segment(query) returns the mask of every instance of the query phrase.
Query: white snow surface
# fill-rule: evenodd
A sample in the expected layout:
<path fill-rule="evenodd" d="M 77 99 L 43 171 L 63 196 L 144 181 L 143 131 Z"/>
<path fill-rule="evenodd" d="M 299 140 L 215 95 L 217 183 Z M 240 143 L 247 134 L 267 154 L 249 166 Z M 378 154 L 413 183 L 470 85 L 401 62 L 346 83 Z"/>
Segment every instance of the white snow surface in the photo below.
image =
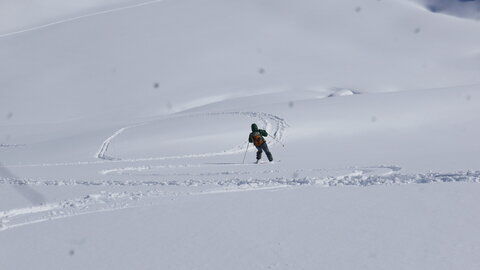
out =
<path fill-rule="evenodd" d="M 265 1 L 256 0 L 74 1 L 45 0 L 41 1 L 1 1 L 0 6 L 0 230 L 0 269 L 479 269 L 480 265 L 479 163 L 480 135 L 480 22 L 431 12 L 422 1 L 381 0 Z M 267 141 L 275 162 L 254 164 L 256 149 L 247 141 L 252 122 L 270 133 Z"/>

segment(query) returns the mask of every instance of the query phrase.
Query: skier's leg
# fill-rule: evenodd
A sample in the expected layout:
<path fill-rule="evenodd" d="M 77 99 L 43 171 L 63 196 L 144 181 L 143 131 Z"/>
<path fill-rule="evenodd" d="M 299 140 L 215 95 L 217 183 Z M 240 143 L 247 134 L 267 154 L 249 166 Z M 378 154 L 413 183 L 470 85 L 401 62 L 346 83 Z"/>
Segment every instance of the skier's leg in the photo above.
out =
<path fill-rule="evenodd" d="M 266 154 L 268 158 L 268 159 L 270 162 L 273 161 L 273 157 L 270 151 L 269 150 L 267 143 L 265 142 L 262 146 L 262 147 Z"/>
<path fill-rule="evenodd" d="M 257 161 L 261 159 L 262 153 L 262 147 L 256 147 L 258 151 L 257 150 L 256 157 Z"/>

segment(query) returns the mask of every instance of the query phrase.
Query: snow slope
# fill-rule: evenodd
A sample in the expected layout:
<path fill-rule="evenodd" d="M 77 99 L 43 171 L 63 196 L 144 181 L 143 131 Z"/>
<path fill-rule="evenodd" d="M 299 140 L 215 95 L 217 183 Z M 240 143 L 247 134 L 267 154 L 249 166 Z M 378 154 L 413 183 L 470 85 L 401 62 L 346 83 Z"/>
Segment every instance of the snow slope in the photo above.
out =
<path fill-rule="evenodd" d="M 480 170 L 478 166 L 480 98 L 478 22 L 441 16 L 406 1 L 186 1 L 90 1 L 78 6 L 50 0 L 39 5 L 45 10 L 39 17 L 7 18 L 0 40 L 0 120 L 0 269 L 226 269 L 479 269 L 477 198 Z M 249 127 L 254 122 L 269 132 L 268 142 L 276 162 L 253 164 L 255 152 L 251 144 L 246 150 Z M 3 2 L 18 11 L 26 1 Z"/>
<path fill-rule="evenodd" d="M 478 22 L 453 20 L 435 14 L 404 1 L 318 1 L 304 0 L 301 4 L 288 1 L 196 1 L 181 0 L 161 2 L 73 21 L 30 32 L 3 37 L 0 46 L 0 71 L 3 75 L 0 82 L 7 96 L 1 99 L 2 114 L 14 113 L 10 123 L 53 123 L 91 117 L 101 117 L 111 121 L 118 117 L 152 116 L 182 111 L 191 107 L 236 96 L 252 95 L 261 91 L 277 92 L 286 89 L 308 89 L 320 91 L 332 88 L 348 88 L 363 92 L 378 92 L 408 90 L 478 84 L 479 34 Z"/>
<path fill-rule="evenodd" d="M 429 10 L 436 13 L 441 13 L 450 15 L 455 16 L 461 18 L 467 18 L 471 19 L 480 20 L 480 1 L 476 0 L 457 0 L 453 1 L 447 0 L 415 0 L 423 5 Z"/>
<path fill-rule="evenodd" d="M 22 1 L 4 0 L 0 5 L 0 36 L 4 37 L 8 36 L 36 30 L 54 25 L 82 19 L 92 16 L 128 9 L 160 2 L 161 0 L 146 1 L 142 2 L 131 0 L 109 0 L 95 1 L 89 0 L 85 1 L 45 0 Z"/>

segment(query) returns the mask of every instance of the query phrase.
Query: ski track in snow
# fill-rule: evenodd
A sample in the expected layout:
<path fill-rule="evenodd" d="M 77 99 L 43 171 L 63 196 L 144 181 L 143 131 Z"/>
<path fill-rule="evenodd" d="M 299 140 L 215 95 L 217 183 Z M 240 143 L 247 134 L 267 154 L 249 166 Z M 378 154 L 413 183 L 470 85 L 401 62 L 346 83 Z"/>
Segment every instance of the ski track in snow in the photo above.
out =
<path fill-rule="evenodd" d="M 46 163 L 24 164 L 4 164 L 3 167 L 14 168 L 37 167 L 73 166 L 87 165 L 91 165 L 107 163 L 140 162 L 170 160 L 192 158 L 202 158 L 218 156 L 222 156 L 242 153 L 244 148 L 244 144 L 222 151 L 209 153 L 193 154 L 173 156 L 151 157 L 129 159 L 129 158 L 123 159 L 107 155 L 108 149 L 114 139 L 125 131 L 129 129 L 152 123 L 160 120 L 154 120 L 152 121 L 134 124 L 123 127 L 116 131 L 106 139 L 104 140 L 94 156 L 94 157 L 100 159 L 96 161 L 82 161 L 64 162 Z M 277 116 L 271 114 L 256 112 L 220 112 L 216 113 L 209 113 L 189 115 L 182 115 L 176 117 L 192 117 L 226 115 L 237 115 L 255 118 L 260 121 L 266 126 L 266 130 L 271 133 L 274 139 L 270 145 L 274 145 L 278 143 L 283 144 L 284 132 L 288 125 L 285 120 Z"/>
<path fill-rule="evenodd" d="M 197 164 L 173 164 L 133 166 L 104 169 L 100 171 L 100 175 L 132 176 L 134 180 L 82 179 L 53 180 L 7 177 L 0 178 L 0 185 L 21 186 L 42 186 L 46 187 L 69 186 L 101 187 L 106 189 L 99 193 L 86 195 L 75 198 L 33 206 L 8 210 L 0 212 L 0 231 L 53 220 L 87 214 L 153 205 L 161 202 L 158 198 L 174 198 L 180 196 L 185 196 L 247 191 L 289 188 L 305 186 L 331 187 L 340 186 L 361 186 L 435 183 L 444 182 L 480 182 L 480 171 L 459 172 L 447 174 L 437 173 L 415 174 L 400 174 L 401 166 L 377 166 L 358 168 L 346 168 L 335 170 L 311 169 L 282 170 L 276 167 L 269 169 L 245 170 L 246 166 L 254 164 L 226 163 L 199 163 Z M 134 162 L 191 158 L 202 158 L 243 153 L 243 144 L 220 152 L 176 156 L 150 157 L 131 159 L 122 159 L 108 155 L 108 150 L 113 141 L 125 131 L 137 127 L 153 123 L 162 119 L 128 125 L 119 129 L 103 141 L 95 155 L 98 161 L 16 165 L 4 167 L 71 166 L 107 163 Z M 184 117 L 215 116 L 221 115 L 250 117 L 259 120 L 273 138 L 272 144 L 283 144 L 284 131 L 288 126 L 284 119 L 271 114 L 256 112 L 219 112 L 211 113 L 177 115 L 173 118 Z M 177 169 L 184 168 L 207 168 L 207 170 L 196 172 L 162 172 L 162 170 Z M 209 170 L 208 167 L 217 167 L 222 165 L 232 168 L 216 171 Z M 154 177 L 159 179 L 147 180 L 138 180 L 138 176 Z M 110 191 L 115 187 L 125 188 L 124 191 Z M 171 187 L 179 191 L 166 191 L 166 187 Z M 128 188 L 140 189 L 135 191 L 125 191 Z"/>
<path fill-rule="evenodd" d="M 48 221 L 88 214 L 148 206 L 156 205 L 159 203 L 151 200 L 157 198 L 174 198 L 180 196 L 206 195 L 219 193 L 247 191 L 251 189 L 244 188 L 235 190 L 215 190 L 200 192 L 165 192 L 159 189 L 155 189 L 144 191 L 122 192 L 102 192 L 95 194 L 90 194 L 79 198 L 50 203 L 42 205 L 9 210 L 0 212 L 0 231 L 3 231 L 27 225 L 31 225 Z M 255 190 L 270 190 L 278 188 L 276 187 L 266 187 L 262 188 L 258 188 Z"/>
<path fill-rule="evenodd" d="M 180 159 L 189 158 L 200 158 L 218 156 L 242 153 L 244 145 L 238 145 L 230 149 L 218 152 L 174 156 L 152 157 L 129 159 L 121 159 L 117 157 L 108 156 L 107 152 L 110 145 L 115 138 L 120 135 L 126 130 L 141 126 L 147 125 L 162 120 L 155 120 L 147 122 L 141 123 L 124 127 L 118 130 L 104 141 L 95 155 L 95 157 L 104 160 L 121 160 L 127 162 L 152 161 L 155 160 Z M 271 144 L 282 143 L 284 134 L 284 131 L 288 125 L 285 120 L 277 116 L 271 114 L 258 112 L 217 112 L 215 113 L 209 113 L 186 115 L 176 116 L 179 117 L 190 117 L 213 116 L 220 116 L 224 115 L 235 116 L 244 116 L 254 118 L 262 122 L 263 126 L 265 126 L 267 131 L 271 134 L 274 139 Z"/>
<path fill-rule="evenodd" d="M 242 153 L 244 148 L 244 143 L 223 151 L 208 153 L 192 154 L 173 156 L 150 157 L 140 158 L 125 158 L 123 159 L 107 155 L 108 149 L 114 139 L 120 135 L 126 130 L 160 121 L 174 118 L 187 117 L 215 116 L 222 115 L 239 116 L 255 118 L 260 121 L 265 126 L 267 131 L 272 135 L 274 139 L 270 145 L 274 145 L 278 143 L 283 144 L 284 132 L 288 125 L 285 120 L 277 116 L 271 114 L 259 112 L 218 112 L 214 113 L 207 113 L 182 115 L 139 123 L 133 124 L 123 127 L 116 131 L 106 139 L 102 143 L 97 151 L 94 155 L 94 157 L 100 159 L 96 161 L 83 161 L 63 162 L 47 163 L 25 164 L 12 164 L 8 165 L 4 164 L 3 167 L 14 168 L 37 167 L 71 166 L 100 164 L 105 163 L 112 163 L 156 161 L 192 158 L 202 158 L 218 156 L 222 156 Z"/>
<path fill-rule="evenodd" d="M 104 141 L 95 155 L 95 157 L 100 159 L 107 160 L 119 160 L 119 159 L 112 157 L 106 155 L 106 153 L 110 144 L 112 140 L 126 130 L 140 125 L 131 125 L 122 128 L 118 130 L 112 135 Z"/>
<path fill-rule="evenodd" d="M 153 205 L 158 204 L 157 198 L 199 195 L 233 192 L 287 188 L 310 185 L 329 187 L 342 186 L 359 186 L 415 184 L 455 182 L 480 182 L 480 171 L 473 171 L 449 173 L 402 174 L 398 172 L 401 168 L 394 166 L 379 166 L 355 170 L 351 173 L 339 176 L 317 177 L 274 177 L 241 179 L 236 177 L 212 180 L 192 180 L 180 182 L 176 181 L 165 182 L 159 181 L 103 181 L 99 182 L 91 181 L 73 181 L 65 182 L 10 179 L 6 178 L 0 179 L 0 184 L 17 185 L 84 185 L 88 186 L 95 185 L 111 186 L 115 185 L 130 186 L 161 186 L 165 185 L 192 186 L 210 186 L 205 191 L 195 192 L 184 191 L 180 192 L 165 192 L 158 188 L 139 191 L 109 192 L 104 191 L 96 194 L 90 194 L 74 199 L 60 201 L 37 206 L 14 209 L 0 212 L 0 231 L 47 221 L 87 214 Z M 376 168 L 388 168 L 390 172 L 380 175 L 371 175 L 365 174 Z"/>
<path fill-rule="evenodd" d="M 138 203 L 131 204 L 132 201 L 138 202 L 143 198 L 150 198 L 170 196 L 178 196 L 179 193 L 170 193 L 157 189 L 150 189 L 134 192 L 129 191 L 119 192 L 110 192 L 104 191 L 99 194 L 92 194 L 74 199 L 50 203 L 0 212 L 0 230 L 4 230 L 51 220 L 86 214 L 142 206 Z M 148 187 L 175 186 L 186 187 L 209 186 L 207 190 L 197 194 L 208 194 L 212 193 L 278 188 L 276 184 L 283 182 L 283 187 L 296 181 L 285 181 L 278 179 L 254 179 L 244 180 L 231 176 L 247 175 L 252 172 L 228 171 L 226 172 L 208 172 L 195 174 L 187 173 L 183 176 L 197 176 L 208 177 L 228 176 L 231 178 L 208 180 L 176 180 L 154 181 L 78 180 L 74 179 L 68 180 L 53 180 L 21 179 L 13 177 L 0 178 L 0 184 L 17 186 L 75 186 L 132 187 Z M 121 128 L 104 140 L 94 156 L 100 160 L 92 162 L 88 161 L 57 163 L 33 164 L 22 164 L 3 167 L 34 167 L 90 165 L 95 164 L 121 162 L 139 162 L 143 161 L 209 157 L 234 154 L 243 152 L 243 144 L 233 148 L 219 152 L 176 156 L 154 157 L 131 159 L 122 159 L 108 155 L 107 153 L 112 141 L 126 130 L 163 120 L 162 119 L 128 125 Z M 271 144 L 282 143 L 285 128 L 289 125 L 281 118 L 270 114 L 258 112 L 218 112 L 212 113 L 177 115 L 172 118 L 185 117 L 214 116 L 224 115 L 257 118 L 275 140 Z M 121 168 L 100 171 L 104 175 L 118 172 L 121 174 L 128 170 L 141 171 L 143 167 L 133 167 L 133 169 Z M 185 167 L 194 167 L 215 166 L 215 164 L 186 164 Z M 179 164 L 154 167 L 179 168 Z M 274 172 L 274 170 L 266 170 L 260 173 L 266 174 Z M 182 176 L 179 172 L 164 176 Z M 195 194 L 188 191 L 180 193 L 186 195 Z"/>
<path fill-rule="evenodd" d="M 24 29 L 3 34 L 0 34 L 0 38 L 11 36 L 27 32 L 29 32 L 49 27 L 78 20 L 90 17 L 116 12 L 125 10 L 139 7 L 153 4 L 165 1 L 163 0 L 153 0 L 149 1 L 126 6 L 105 10 L 87 14 L 60 20 L 53 22 L 40 25 Z"/>
<path fill-rule="evenodd" d="M 238 187 L 247 186 L 252 187 L 272 185 L 319 185 L 328 187 L 341 186 L 367 186 L 391 184 L 415 184 L 449 182 L 480 182 L 480 171 L 473 171 L 449 173 L 438 173 L 434 172 L 417 174 L 403 174 L 394 170 L 399 167 L 391 166 L 395 169 L 385 173 L 377 173 L 372 169 L 377 169 L 388 168 L 381 166 L 373 167 L 354 169 L 351 173 L 327 176 L 306 176 L 300 177 L 300 172 L 308 171 L 312 172 L 316 171 L 315 169 L 309 170 L 298 170 L 291 172 L 283 172 L 279 170 L 262 170 L 255 172 L 255 175 L 262 174 L 269 174 L 281 172 L 284 175 L 292 175 L 292 177 L 263 177 L 253 176 L 242 178 L 238 176 L 251 174 L 251 172 L 227 171 L 222 172 L 190 174 L 192 173 L 180 174 L 170 174 L 173 176 L 185 175 L 190 176 L 207 176 L 207 179 L 167 180 L 147 180 L 145 181 L 133 180 L 45 180 L 26 178 L 12 178 L 4 177 L 0 178 L 0 184 L 4 185 L 55 186 L 122 186 L 135 187 L 142 186 L 146 187 L 157 186 L 176 186 L 189 187 L 193 186 L 220 187 Z M 224 176 L 224 178 L 218 178 L 218 176 Z"/>

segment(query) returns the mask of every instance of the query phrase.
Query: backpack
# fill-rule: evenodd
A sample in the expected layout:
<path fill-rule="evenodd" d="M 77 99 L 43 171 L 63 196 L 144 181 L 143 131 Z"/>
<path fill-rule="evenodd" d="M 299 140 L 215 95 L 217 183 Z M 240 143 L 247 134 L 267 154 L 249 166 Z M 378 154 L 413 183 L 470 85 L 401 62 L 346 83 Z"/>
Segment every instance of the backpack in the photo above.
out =
<path fill-rule="evenodd" d="M 260 132 L 256 131 L 254 133 L 253 131 L 251 135 L 254 145 L 257 147 L 261 146 L 265 141 L 263 137 L 261 136 Z"/>

